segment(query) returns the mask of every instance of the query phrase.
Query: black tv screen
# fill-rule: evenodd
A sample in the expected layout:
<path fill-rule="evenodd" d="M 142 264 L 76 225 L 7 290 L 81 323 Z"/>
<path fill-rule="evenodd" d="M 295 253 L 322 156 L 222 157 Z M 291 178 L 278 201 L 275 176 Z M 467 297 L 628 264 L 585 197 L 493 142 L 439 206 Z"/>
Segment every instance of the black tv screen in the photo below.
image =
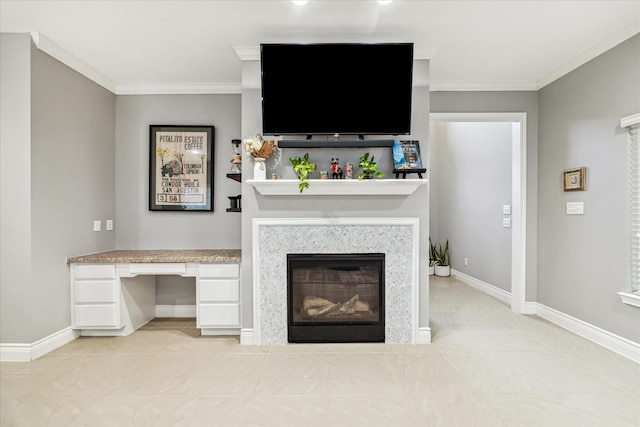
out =
<path fill-rule="evenodd" d="M 413 60 L 413 43 L 356 44 L 261 44 L 261 66 L 263 135 L 317 135 L 336 134 L 359 135 L 401 135 L 410 133 Z"/>

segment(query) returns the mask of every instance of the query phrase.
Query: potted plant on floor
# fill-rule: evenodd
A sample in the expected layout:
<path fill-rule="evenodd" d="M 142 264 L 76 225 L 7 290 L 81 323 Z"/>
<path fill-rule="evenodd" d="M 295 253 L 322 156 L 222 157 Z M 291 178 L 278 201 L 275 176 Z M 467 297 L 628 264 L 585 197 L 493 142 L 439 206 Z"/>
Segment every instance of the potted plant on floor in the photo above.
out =
<path fill-rule="evenodd" d="M 441 244 L 438 244 L 438 248 L 436 251 L 436 255 L 435 276 L 446 277 L 450 276 L 449 253 L 449 244 L 447 239 L 444 249 Z"/>
<path fill-rule="evenodd" d="M 429 238 L 429 242 L 430 246 L 429 251 L 429 275 L 431 276 L 435 274 L 435 266 L 437 262 L 437 250 L 435 244 L 433 244 L 430 237 Z"/>
<path fill-rule="evenodd" d="M 290 163 L 292 164 L 297 175 L 300 181 L 299 185 L 299 189 L 300 193 L 309 187 L 308 178 L 308 174 L 315 171 L 315 163 L 309 162 L 309 154 L 307 153 L 301 158 L 297 156 L 289 158 Z"/>

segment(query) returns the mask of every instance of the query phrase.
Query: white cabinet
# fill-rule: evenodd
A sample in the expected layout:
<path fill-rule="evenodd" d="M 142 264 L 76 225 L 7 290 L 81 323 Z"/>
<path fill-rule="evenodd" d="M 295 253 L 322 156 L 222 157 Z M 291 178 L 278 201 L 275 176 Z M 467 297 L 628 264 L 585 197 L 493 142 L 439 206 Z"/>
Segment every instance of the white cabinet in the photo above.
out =
<path fill-rule="evenodd" d="M 80 330 L 81 335 L 104 335 L 108 336 L 127 335 L 155 317 L 155 275 L 179 275 L 185 277 L 196 277 L 196 321 L 202 335 L 239 334 L 241 323 L 240 265 L 236 263 L 132 263 L 104 264 L 74 263 L 70 264 L 72 321 L 72 328 Z"/>
<path fill-rule="evenodd" d="M 120 292 L 120 281 L 116 274 L 115 265 L 95 264 L 71 264 L 71 281 L 72 323 L 74 329 L 118 329 L 122 327 Z"/>
<path fill-rule="evenodd" d="M 196 290 L 197 308 L 197 327 L 201 329 L 202 335 L 211 335 L 227 333 L 237 333 L 241 325 L 240 312 L 240 264 L 199 264 Z"/>

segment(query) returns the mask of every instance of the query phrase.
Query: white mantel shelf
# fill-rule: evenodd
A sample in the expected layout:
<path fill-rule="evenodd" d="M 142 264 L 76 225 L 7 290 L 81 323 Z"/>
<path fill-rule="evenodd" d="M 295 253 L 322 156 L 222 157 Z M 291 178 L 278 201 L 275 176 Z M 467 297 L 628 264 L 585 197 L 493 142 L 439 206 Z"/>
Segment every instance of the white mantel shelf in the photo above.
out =
<path fill-rule="evenodd" d="M 314 179 L 308 180 L 310 186 L 301 193 L 299 192 L 299 180 L 295 179 L 277 179 L 273 180 L 246 180 L 248 184 L 253 185 L 260 194 L 266 196 L 288 195 L 289 196 L 329 196 L 342 195 L 346 196 L 363 195 L 390 195 L 405 196 L 414 193 L 418 187 L 428 183 L 428 179 L 389 179 L 359 180 L 355 179 L 347 180 L 341 180 L 325 179 L 327 180 Z"/>

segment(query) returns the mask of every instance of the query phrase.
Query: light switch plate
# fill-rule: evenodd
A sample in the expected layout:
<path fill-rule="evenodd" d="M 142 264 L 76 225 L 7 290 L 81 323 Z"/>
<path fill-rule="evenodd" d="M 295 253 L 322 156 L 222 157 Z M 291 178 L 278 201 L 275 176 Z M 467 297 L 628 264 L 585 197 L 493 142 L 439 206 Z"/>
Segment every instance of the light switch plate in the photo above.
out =
<path fill-rule="evenodd" d="M 101 221 L 99 220 L 94 220 L 93 231 L 97 232 L 101 231 Z"/>
<path fill-rule="evenodd" d="M 567 202 L 566 205 L 566 214 L 569 215 L 583 215 L 584 213 L 584 202 Z"/>
<path fill-rule="evenodd" d="M 509 218 L 503 218 L 503 228 L 510 228 L 511 226 L 511 219 Z"/>
<path fill-rule="evenodd" d="M 506 215 L 510 215 L 511 213 L 511 205 L 503 205 L 503 214 Z"/>
<path fill-rule="evenodd" d="M 112 231 L 113 229 L 113 220 L 106 220 L 106 231 Z"/>

